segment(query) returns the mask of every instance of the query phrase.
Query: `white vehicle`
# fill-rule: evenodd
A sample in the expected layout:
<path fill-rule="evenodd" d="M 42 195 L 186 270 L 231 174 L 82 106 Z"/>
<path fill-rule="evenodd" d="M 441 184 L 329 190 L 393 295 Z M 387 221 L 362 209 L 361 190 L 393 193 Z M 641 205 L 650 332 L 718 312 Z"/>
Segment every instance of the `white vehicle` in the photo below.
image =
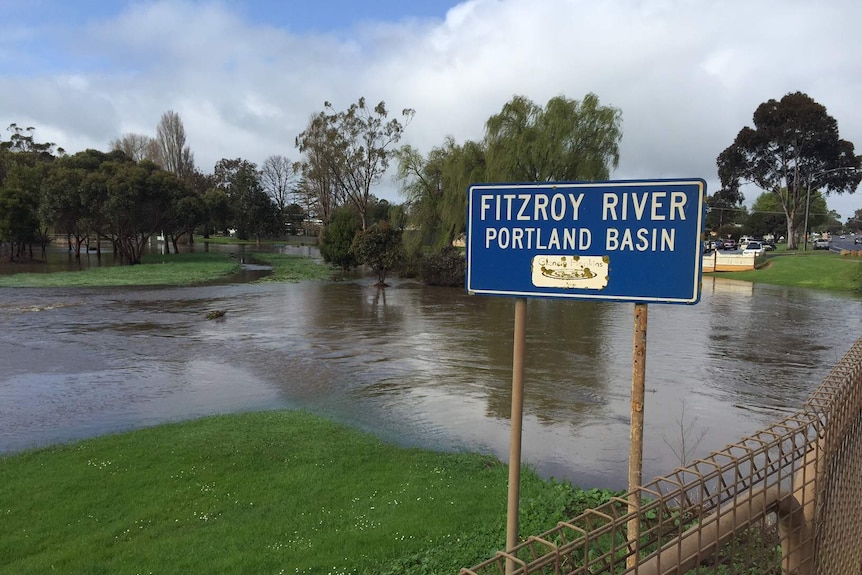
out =
<path fill-rule="evenodd" d="M 762 255 L 765 251 L 764 247 L 760 242 L 754 241 L 749 241 L 745 247 L 742 252 L 743 255 L 751 255 L 758 256 Z"/>

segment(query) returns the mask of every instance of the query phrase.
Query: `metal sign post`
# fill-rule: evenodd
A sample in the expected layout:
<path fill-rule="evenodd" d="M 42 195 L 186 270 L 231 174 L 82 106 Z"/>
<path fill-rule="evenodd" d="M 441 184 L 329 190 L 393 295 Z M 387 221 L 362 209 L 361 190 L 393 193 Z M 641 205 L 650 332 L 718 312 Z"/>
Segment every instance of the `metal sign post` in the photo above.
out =
<path fill-rule="evenodd" d="M 511 550 L 517 545 L 519 532 L 519 495 L 522 431 L 523 409 L 523 391 L 524 359 L 526 324 L 526 298 L 516 298 L 515 303 L 512 383 L 511 420 L 508 489 L 506 550 Z M 510 558 L 507 562 L 506 573 L 512 573 L 515 567 L 514 563 Z"/>
<path fill-rule="evenodd" d="M 628 513 L 637 512 L 640 507 L 640 498 L 636 490 L 642 483 L 643 441 L 645 389 L 646 344 L 647 328 L 647 304 L 635 303 L 634 324 L 633 359 L 631 403 L 630 444 L 628 482 L 629 500 Z M 638 541 L 640 534 L 640 516 L 636 516 L 627 523 L 627 538 L 629 542 Z M 637 558 L 637 553 L 628 557 L 627 567 L 631 568 L 635 565 Z"/>

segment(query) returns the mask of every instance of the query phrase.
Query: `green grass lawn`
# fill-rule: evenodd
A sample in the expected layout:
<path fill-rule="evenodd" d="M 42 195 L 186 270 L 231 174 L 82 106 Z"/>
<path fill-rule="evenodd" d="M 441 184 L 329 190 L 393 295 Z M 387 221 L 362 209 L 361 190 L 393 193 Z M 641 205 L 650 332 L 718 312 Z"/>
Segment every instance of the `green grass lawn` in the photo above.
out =
<path fill-rule="evenodd" d="M 224 245 L 295 245 L 299 246 L 306 245 L 317 245 L 317 238 L 313 236 L 290 236 L 280 239 L 266 239 L 258 241 L 254 239 L 243 240 L 230 236 L 211 236 L 207 238 L 195 235 L 195 243 L 210 243 Z"/>
<path fill-rule="evenodd" d="M 741 280 L 779 285 L 837 291 L 862 291 L 862 257 L 844 256 L 828 251 L 811 251 L 809 252 L 785 252 L 767 256 L 758 262 L 758 269 L 742 272 L 706 274 Z"/>
<path fill-rule="evenodd" d="M 161 426 L 0 458 L 0 574 L 273 573 L 341 574 L 450 573 L 474 565 L 505 545 L 507 467 L 495 459 L 477 454 L 449 454 L 397 447 L 304 412 L 280 411 L 220 416 Z M 522 475 L 521 532 L 538 533 L 609 498 L 610 491 L 578 491 L 569 484 L 542 480 L 527 468 Z"/>
<path fill-rule="evenodd" d="M 256 253 L 251 256 L 253 260 L 273 267 L 273 273 L 259 280 L 264 282 L 277 281 L 329 280 L 334 272 L 331 267 L 301 256 L 275 253 Z"/>
<path fill-rule="evenodd" d="M 94 268 L 81 271 L 67 271 L 51 273 L 27 273 L 0 275 L 0 287 L 101 287 L 124 286 L 187 285 L 209 282 L 237 273 L 240 269 L 240 263 L 226 253 L 216 252 L 194 252 L 177 254 L 144 256 L 140 265 L 122 265 Z M 329 279 L 332 270 L 327 266 L 303 257 L 280 254 L 251 254 L 251 258 L 273 266 L 273 273 L 263 279 L 273 281 L 298 281 L 308 279 Z"/>

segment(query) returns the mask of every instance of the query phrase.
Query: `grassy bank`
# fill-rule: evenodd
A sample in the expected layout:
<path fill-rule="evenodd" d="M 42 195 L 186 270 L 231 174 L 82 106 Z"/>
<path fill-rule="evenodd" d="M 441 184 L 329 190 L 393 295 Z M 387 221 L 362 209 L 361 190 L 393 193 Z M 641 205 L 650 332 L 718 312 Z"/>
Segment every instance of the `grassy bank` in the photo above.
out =
<path fill-rule="evenodd" d="M 504 545 L 507 469 L 498 460 L 475 454 L 448 454 L 397 447 L 302 412 L 265 412 L 216 417 L 93 439 L 77 444 L 0 458 L 0 573 L 282 573 L 335 574 L 456 573 L 459 567 L 473 565 Z M 522 476 L 521 533 L 537 533 L 609 497 L 609 492 L 575 490 L 567 484 L 543 481 L 526 469 Z"/>
<path fill-rule="evenodd" d="M 0 287 L 95 287 L 181 285 L 192 285 L 216 280 L 240 272 L 240 263 L 228 254 L 219 252 L 196 252 L 164 255 L 148 255 L 143 257 L 141 265 L 130 266 L 122 265 L 93 268 L 81 271 L 46 273 L 25 273 L 0 276 Z M 303 257 L 280 254 L 252 254 L 252 258 L 274 266 L 271 278 L 280 281 L 297 281 L 305 279 L 328 279 L 331 273 L 329 267 Z"/>
<path fill-rule="evenodd" d="M 258 241 L 254 239 L 243 240 L 230 236 L 212 236 L 205 238 L 202 236 L 195 236 L 195 243 L 208 243 L 224 245 L 292 245 L 296 246 L 317 245 L 317 238 L 312 236 L 290 236 L 280 239 L 266 239 Z"/>
<path fill-rule="evenodd" d="M 292 281 L 315 280 L 327 280 L 332 278 L 333 268 L 310 259 L 300 256 L 275 253 L 257 253 L 252 255 L 253 260 L 272 267 L 273 273 L 259 280 L 264 282 L 271 281 Z"/>
<path fill-rule="evenodd" d="M 742 272 L 705 274 L 733 279 L 787 286 L 828 290 L 835 291 L 862 292 L 862 257 L 842 256 L 836 253 L 827 251 L 797 253 L 789 252 L 767 256 L 758 269 Z"/>

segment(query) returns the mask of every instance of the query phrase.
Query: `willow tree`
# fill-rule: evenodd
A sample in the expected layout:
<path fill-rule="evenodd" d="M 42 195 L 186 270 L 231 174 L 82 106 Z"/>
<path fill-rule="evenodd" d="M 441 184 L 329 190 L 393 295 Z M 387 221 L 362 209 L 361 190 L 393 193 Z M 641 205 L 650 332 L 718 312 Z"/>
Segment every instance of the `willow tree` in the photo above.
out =
<path fill-rule="evenodd" d="M 550 99 L 544 109 L 522 96 L 516 96 L 486 122 L 486 138 L 481 142 L 469 141 L 460 146 L 450 137 L 424 157 L 416 150 L 406 146 L 400 151 L 398 176 L 411 213 L 412 240 L 433 248 L 449 245 L 459 234 L 465 231 L 466 191 L 470 184 L 491 181 L 525 181 L 597 180 L 609 178 L 611 168 L 618 166 L 621 116 L 620 110 L 600 105 L 595 94 L 588 94 L 582 102 L 560 96 Z"/>
<path fill-rule="evenodd" d="M 717 157 L 718 172 L 723 188 L 737 188 L 743 183 L 752 183 L 762 190 L 773 194 L 778 200 L 786 221 L 788 249 L 795 249 L 798 243 L 800 227 L 805 225 L 812 195 L 847 192 L 852 193 L 862 180 L 859 156 L 855 155 L 853 143 L 839 138 L 837 121 L 827 113 L 826 108 L 801 92 L 786 94 L 780 101 L 772 99 L 758 106 L 753 115 L 754 128 L 744 126 L 730 146 Z"/>
<path fill-rule="evenodd" d="M 492 181 L 544 182 L 549 181 L 590 181 L 608 179 L 612 167 L 616 168 L 619 162 L 619 143 L 621 139 L 621 111 L 613 107 L 600 105 L 597 95 L 589 93 L 580 101 L 559 96 L 551 98 L 543 108 L 523 96 L 516 96 L 506 103 L 498 114 L 491 116 L 486 123 L 485 139 L 487 150 L 488 176 Z"/>
<path fill-rule="evenodd" d="M 406 146 L 400 150 L 397 177 L 402 183 L 401 192 L 405 197 L 409 213 L 411 233 L 404 235 L 411 251 L 416 251 L 422 246 L 438 248 L 448 245 L 460 234 L 465 231 L 466 191 L 470 183 L 487 181 L 486 161 L 484 143 L 469 141 L 459 146 L 452 137 L 447 137 L 442 146 L 435 147 L 424 157 L 414 148 Z"/>

